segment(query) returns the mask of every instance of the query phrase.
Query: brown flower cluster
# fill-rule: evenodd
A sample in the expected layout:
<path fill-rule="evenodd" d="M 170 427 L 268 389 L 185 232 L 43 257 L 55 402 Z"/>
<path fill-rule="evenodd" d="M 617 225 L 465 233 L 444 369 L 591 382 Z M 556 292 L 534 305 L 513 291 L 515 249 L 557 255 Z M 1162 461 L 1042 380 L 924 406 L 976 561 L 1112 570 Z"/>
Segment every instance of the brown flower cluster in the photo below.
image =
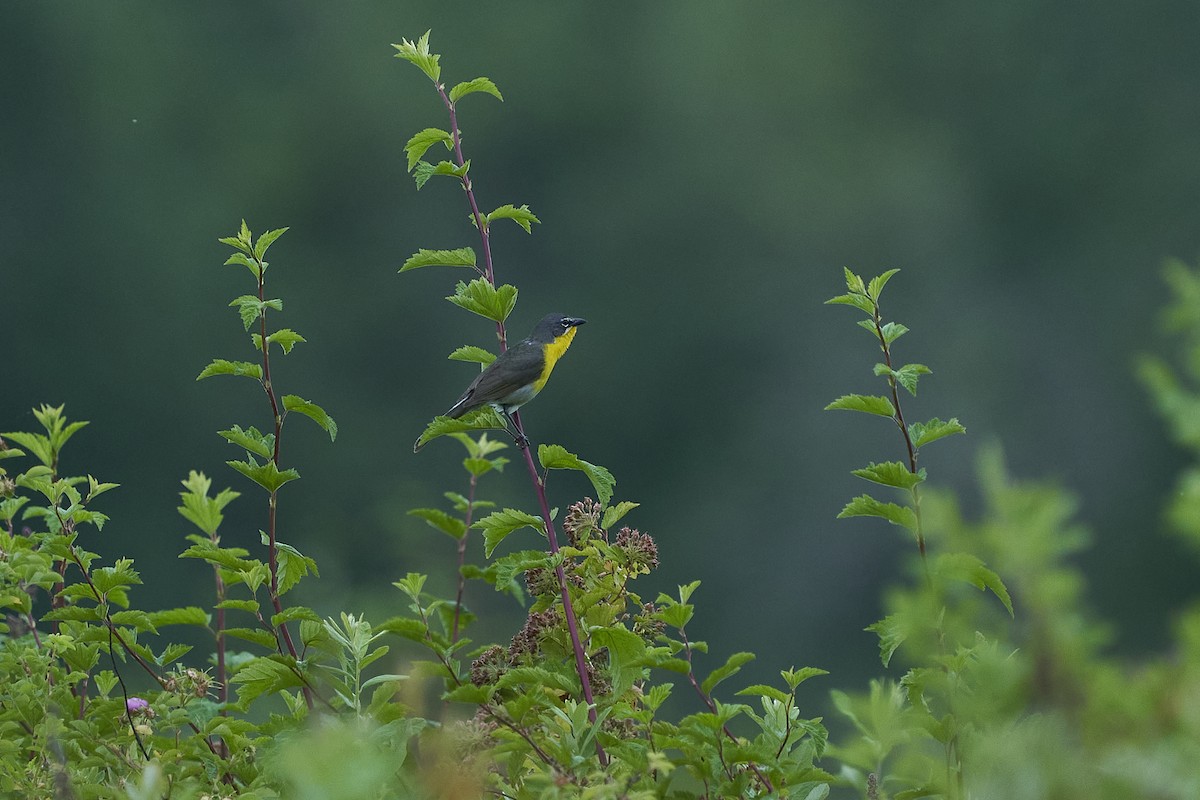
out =
<path fill-rule="evenodd" d="M 602 508 L 596 501 L 589 497 L 570 506 L 563 521 L 563 526 L 571 546 L 579 548 L 585 545 L 588 539 L 595 537 L 603 536 L 603 531 L 599 526 Z"/>
<path fill-rule="evenodd" d="M 618 533 L 614 542 L 614 546 L 623 552 L 631 565 L 635 567 L 635 571 L 647 573 L 658 566 L 658 557 L 657 546 L 652 537 L 624 526 Z"/>
<path fill-rule="evenodd" d="M 562 622 L 557 609 L 551 608 L 543 612 L 534 612 L 530 614 L 521 630 L 513 637 L 509 650 L 510 659 L 514 662 L 524 656 L 534 657 L 539 653 L 541 639 L 549 632 L 557 628 Z"/>
<path fill-rule="evenodd" d="M 483 686 L 496 683 L 511 665 L 507 651 L 498 645 L 493 645 L 487 649 L 471 663 L 470 677 L 471 683 L 477 686 Z"/>

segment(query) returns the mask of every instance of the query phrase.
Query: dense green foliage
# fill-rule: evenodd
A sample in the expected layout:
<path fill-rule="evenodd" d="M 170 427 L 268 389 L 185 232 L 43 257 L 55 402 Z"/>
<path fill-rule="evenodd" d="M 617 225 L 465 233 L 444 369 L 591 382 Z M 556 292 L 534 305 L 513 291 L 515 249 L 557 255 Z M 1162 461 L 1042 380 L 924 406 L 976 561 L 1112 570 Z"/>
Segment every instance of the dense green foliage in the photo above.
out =
<path fill-rule="evenodd" d="M 259 552 L 222 544 L 224 512 L 241 494 L 193 471 L 182 482 L 179 512 L 193 527 L 179 566 L 213 581 L 212 606 L 145 610 L 134 602 L 140 578 L 130 558 L 106 559 L 99 544 L 105 522 L 102 494 L 120 488 L 66 466 L 62 451 L 86 423 L 69 421 L 62 406 L 34 409 L 40 430 L 0 433 L 0 603 L 7 611 L 0 640 L 0 794 L 17 797 L 243 798 L 526 797 L 781 797 L 817 800 L 835 793 L 868 798 L 971 797 L 1187 798 L 1200 793 L 1194 765 L 1200 740 L 1200 609 L 1183 615 L 1173 656 L 1131 669 L 1105 656 L 1105 628 L 1082 606 L 1082 578 L 1069 559 L 1087 543 L 1069 496 L 1056 487 L 1013 481 L 994 447 L 979 457 L 982 512 L 970 520 L 918 463 L 923 448 L 966 430 L 955 418 L 908 421 L 903 407 L 930 367 L 895 358 L 906 325 L 884 319 L 880 297 L 896 269 L 867 280 L 846 269 L 846 292 L 828 301 L 856 309 L 883 359 L 872 368 L 885 393 L 843 395 L 827 406 L 885 420 L 898 432 L 898 460 L 872 461 L 852 474 L 895 496 L 858 495 L 839 514 L 882 518 L 912 538 L 908 582 L 886 592 L 884 618 L 869 628 L 879 637 L 882 676 L 858 690 L 817 668 L 788 666 L 774 683 L 728 688 L 753 653 L 723 651 L 689 635 L 700 584 L 644 595 L 638 589 L 660 564 L 656 540 L 629 525 L 640 504 L 618 496 L 613 473 L 557 444 L 521 445 L 522 420 L 510 446 L 505 421 L 489 409 L 432 421 L 421 436 L 429 459 L 461 447 L 463 485 L 445 493 L 446 505 L 409 512 L 454 542 L 456 596 L 436 596 L 422 573 L 395 576 L 395 616 L 375 623 L 350 610 L 325 616 L 288 600 L 297 585 L 318 579 L 318 564 L 280 537 L 277 512 L 302 476 L 279 458 L 286 422 L 296 411 L 336 440 L 339 427 L 322 406 L 275 387 L 271 357 L 288 356 L 305 337 L 273 323 L 285 305 L 267 294 L 267 251 L 288 229 L 253 235 L 246 223 L 222 242 L 233 250 L 225 264 L 247 268 L 255 290 L 232 300 L 255 360 L 214 359 L 198 376 L 251 378 L 269 412 L 267 430 L 236 424 L 218 433 L 240 453 L 227 464 L 264 503 Z M 459 103 L 474 93 L 504 99 L 493 81 L 481 76 L 446 88 L 428 34 L 396 51 L 426 75 L 448 114 L 447 128 L 424 128 L 407 141 L 408 168 L 419 190 L 433 179 L 457 181 L 464 193 L 477 246 L 418 250 L 399 271 L 430 267 L 474 270 L 473 279 L 454 283 L 448 302 L 486 321 L 503 351 L 519 289 L 499 281 L 491 250 L 493 222 L 511 220 L 528 234 L 539 220 L 526 205 L 479 208 L 458 122 Z M 1175 297 L 1167 318 L 1186 346 L 1182 375 L 1161 359 L 1145 358 L 1141 374 L 1182 445 L 1200 451 L 1200 275 L 1174 263 L 1167 272 Z M 526 619 L 508 643 L 475 642 L 466 636 L 482 611 L 463 602 L 467 581 L 521 606 Z M 1200 541 L 1200 470 L 1183 475 L 1170 519 L 1187 541 Z M 489 477 L 518 463 L 526 469 L 536 508 L 483 498 Z M 797 701 L 799 686 L 815 678 L 832 684 L 833 742 L 823 719 Z M 557 469 L 585 475 L 595 497 L 552 497 L 549 480 Z M 171 626 L 192 626 L 211 635 L 211 650 L 171 641 Z M 484 366 L 496 356 L 488 348 L 465 343 L 448 358 Z M 483 539 L 484 562 L 467 560 L 469 538 Z"/>

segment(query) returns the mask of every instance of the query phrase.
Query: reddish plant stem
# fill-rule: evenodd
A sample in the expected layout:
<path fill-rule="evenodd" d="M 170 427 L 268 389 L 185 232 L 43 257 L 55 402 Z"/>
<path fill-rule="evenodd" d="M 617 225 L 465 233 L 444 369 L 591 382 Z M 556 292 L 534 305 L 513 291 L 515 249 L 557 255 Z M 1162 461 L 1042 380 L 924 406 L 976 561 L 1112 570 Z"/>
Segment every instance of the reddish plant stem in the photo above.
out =
<path fill-rule="evenodd" d="M 484 278 L 494 286 L 495 281 L 488 223 L 484 216 L 480 211 L 473 189 L 473 185 L 468 174 L 464 173 L 460 179 L 462 185 L 472 212 L 472 218 L 480 238 L 484 261 Z M 434 81 L 434 85 L 448 111 L 455 162 L 460 168 L 466 164 L 461 144 L 461 135 L 457 120 L 455 104 L 451 101 L 442 83 Z M 497 333 L 500 351 L 504 352 L 507 348 L 505 327 L 503 322 L 497 322 Z"/>
<path fill-rule="evenodd" d="M 585 701 L 588 705 L 588 719 L 594 723 L 597 717 L 583 649 L 564 571 L 560 565 L 555 568 L 579 677 Z M 519 414 L 513 413 L 514 423 L 524 445 L 517 444 L 524 454 L 529 473 L 540 504 L 551 554 L 557 554 L 558 546 L 544 484 L 531 455 Z M 484 277 L 492 286 L 496 284 L 490 241 L 490 233 L 486 218 L 480 211 L 469 175 L 464 173 L 460 179 L 471 209 L 472 217 L 480 237 L 484 260 Z M 434 85 L 448 112 L 455 162 L 460 168 L 466 164 L 461 145 L 461 136 L 457 120 L 455 105 L 446 92 L 443 83 L 434 80 Z M 507 349 L 506 330 L 503 322 L 496 322 L 499 349 L 502 353 Z M 607 766 L 609 759 L 598 739 L 595 745 L 601 765 Z"/>
<path fill-rule="evenodd" d="M 894 376 L 889 375 L 888 380 L 891 393 L 893 406 L 896 412 L 895 421 L 903 437 L 907 451 L 909 469 L 912 474 L 917 475 L 917 452 L 904 419 L 896 380 Z M 915 484 L 910 490 L 913 498 L 916 521 L 916 529 L 915 533 L 923 569 L 928 583 L 932 588 L 932 578 L 926 552 L 926 545 L 921 522 L 920 505 L 920 493 Z M 889 370 L 894 369 L 892 362 L 889 345 L 883 332 L 881 311 L 877 301 L 873 301 L 874 305 L 873 324 L 883 352 L 885 363 Z"/>
<path fill-rule="evenodd" d="M 595 703 L 587 672 L 587 664 L 563 567 L 559 563 L 555 568 L 569 634 L 584 698 L 589 707 L 588 712 L 589 721 L 594 723 L 596 719 Z M 519 413 L 514 413 L 513 417 L 518 433 L 526 444 L 517 444 L 524 456 L 527 467 L 539 501 L 551 554 L 556 555 L 559 551 L 556 534 L 543 479 L 539 474 L 525 437 Z M 597 739 L 596 745 L 597 753 L 602 766 L 608 766 L 608 756 Z"/>
<path fill-rule="evenodd" d="M 260 335 L 263 369 L 262 385 L 271 406 L 274 424 L 274 440 L 272 461 L 278 470 L 282 427 L 284 419 L 279 407 L 271 378 L 265 307 L 259 312 Z M 268 560 L 270 579 L 269 588 L 272 604 L 276 614 L 282 614 L 283 609 L 278 589 L 278 551 L 276 535 L 277 501 L 277 492 L 272 491 L 269 500 L 267 533 L 268 537 Z M 278 627 L 289 654 L 294 660 L 298 660 L 298 654 L 285 621 L 281 621 Z M 258 288 L 258 300 L 265 303 L 265 263 L 257 256 L 253 256 L 257 264 Z M 308 709 L 312 711 L 314 704 L 312 692 L 306 682 L 302 689 Z"/>

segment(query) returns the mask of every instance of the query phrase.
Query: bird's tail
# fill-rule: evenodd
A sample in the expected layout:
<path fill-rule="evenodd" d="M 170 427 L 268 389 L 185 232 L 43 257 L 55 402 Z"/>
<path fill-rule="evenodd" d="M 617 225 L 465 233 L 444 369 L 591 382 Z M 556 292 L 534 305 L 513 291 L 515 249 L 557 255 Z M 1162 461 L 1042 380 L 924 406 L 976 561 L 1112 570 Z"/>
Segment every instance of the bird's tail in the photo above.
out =
<path fill-rule="evenodd" d="M 468 412 L 480 406 L 476 405 L 468 405 L 467 400 L 471 398 L 467 395 L 462 398 L 441 416 L 447 417 L 453 419 L 459 419 Z M 413 452 L 417 453 L 425 446 L 421 441 L 421 436 L 414 443 Z"/>

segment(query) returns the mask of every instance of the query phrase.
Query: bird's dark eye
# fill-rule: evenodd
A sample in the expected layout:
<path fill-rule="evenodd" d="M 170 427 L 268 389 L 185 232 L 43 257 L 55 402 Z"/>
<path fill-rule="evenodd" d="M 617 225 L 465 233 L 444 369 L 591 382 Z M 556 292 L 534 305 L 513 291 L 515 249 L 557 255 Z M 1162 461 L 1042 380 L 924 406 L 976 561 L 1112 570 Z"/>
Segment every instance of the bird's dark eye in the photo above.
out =
<path fill-rule="evenodd" d="M 563 317 L 560 321 L 560 326 L 564 328 L 569 328 L 571 322 L 570 318 Z"/>

